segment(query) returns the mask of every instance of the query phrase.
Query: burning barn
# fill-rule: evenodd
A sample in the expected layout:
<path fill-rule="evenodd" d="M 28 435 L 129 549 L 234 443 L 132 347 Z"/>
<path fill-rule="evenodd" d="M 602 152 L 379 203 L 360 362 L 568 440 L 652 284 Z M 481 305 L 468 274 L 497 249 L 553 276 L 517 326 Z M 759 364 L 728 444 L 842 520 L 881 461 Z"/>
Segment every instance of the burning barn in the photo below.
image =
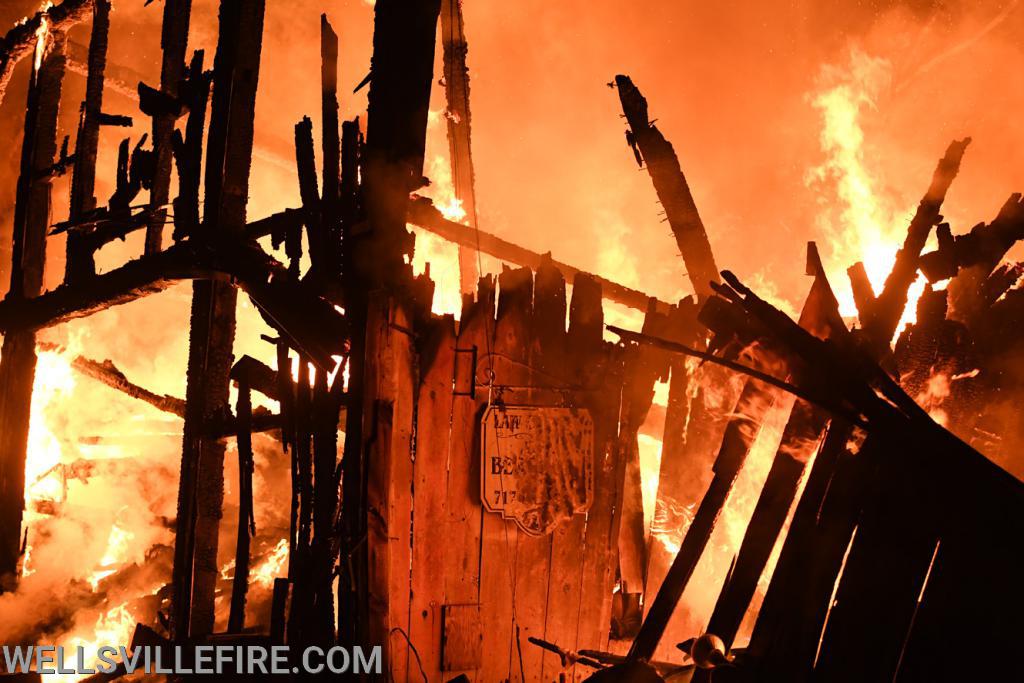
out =
<path fill-rule="evenodd" d="M 812 233 L 766 234 L 751 218 L 777 228 L 751 200 L 739 228 L 723 236 L 700 203 L 669 140 L 692 135 L 653 116 L 660 94 L 622 74 L 596 84 L 608 117 L 543 99 L 557 126 L 615 139 L 614 174 L 660 207 L 665 252 L 641 272 L 620 221 L 657 223 L 656 211 L 588 214 L 601 240 L 558 228 L 566 186 L 547 205 L 538 189 L 569 155 L 557 135 L 530 157 L 531 120 L 489 134 L 495 153 L 470 134 L 511 98 L 564 85 L 501 79 L 514 41 L 545 41 L 572 57 L 607 62 L 587 40 L 546 34 L 540 19 L 509 39 L 488 16 L 501 59 L 479 82 L 468 63 L 482 3 L 436 0 L 269 3 L 264 0 L 65 1 L 28 8 L 0 41 L 0 121 L 10 142 L 1 172 L 5 295 L 0 304 L 0 629 L 5 680 L 175 680 L 203 673 L 204 651 L 224 678 L 346 676 L 399 681 L 852 681 L 1017 680 L 1024 671 L 1015 649 L 1024 633 L 1024 483 L 1021 348 L 1024 201 L 1018 192 L 972 188 L 969 207 L 990 201 L 986 222 L 950 206 L 957 176 L 977 145 L 959 129 L 906 169 L 917 194 L 904 216 L 874 190 L 859 117 L 888 88 L 902 92 L 983 44 L 988 62 L 1019 59 L 993 37 L 1016 26 L 1016 3 L 981 17 L 966 8 L 898 6 L 863 28 L 864 46 L 918 30 L 898 79 L 885 58 L 850 49 L 848 69 L 822 68 L 811 96 L 797 98 L 824 130 L 812 129 L 820 158 L 801 182 L 831 186 Z M 604 21 L 631 47 L 651 42 L 646 26 L 679 9 L 658 7 L 641 19 L 593 6 L 555 19 Z M 540 233 L 510 225 L 488 203 L 495 198 L 544 215 Z M 484 183 L 502 164 L 525 164 L 524 196 Z M 934 51 L 935 18 L 963 28 L 956 43 Z M 828 23 L 809 3 L 792 3 L 782 21 Z M 978 108 L 1014 111 L 1024 93 L 1005 85 L 1005 97 Z M 694 22 L 720 20 L 714 11 L 689 7 Z M 992 122 L 945 113 L 957 125 Z M 788 248 L 786 262 L 761 263 Z"/>

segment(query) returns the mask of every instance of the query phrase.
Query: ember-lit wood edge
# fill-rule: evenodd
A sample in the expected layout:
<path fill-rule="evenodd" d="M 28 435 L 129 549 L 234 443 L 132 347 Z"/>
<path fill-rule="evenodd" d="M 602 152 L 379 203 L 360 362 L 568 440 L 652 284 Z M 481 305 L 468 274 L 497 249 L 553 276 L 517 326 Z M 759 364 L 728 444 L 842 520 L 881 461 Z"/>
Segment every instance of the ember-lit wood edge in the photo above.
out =
<path fill-rule="evenodd" d="M 6 89 L 17 62 L 35 51 L 38 31 L 44 18 L 49 31 L 66 31 L 79 22 L 88 19 L 93 5 L 93 0 L 66 0 L 60 4 L 39 12 L 12 27 L 0 41 L 0 102 L 2 102 Z"/>

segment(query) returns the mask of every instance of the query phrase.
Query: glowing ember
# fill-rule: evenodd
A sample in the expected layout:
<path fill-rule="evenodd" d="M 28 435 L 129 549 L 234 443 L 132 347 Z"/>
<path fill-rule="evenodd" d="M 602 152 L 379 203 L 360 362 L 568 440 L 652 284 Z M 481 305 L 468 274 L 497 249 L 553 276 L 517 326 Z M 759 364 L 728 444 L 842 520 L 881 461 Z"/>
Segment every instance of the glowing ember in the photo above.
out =
<path fill-rule="evenodd" d="M 40 68 L 45 53 L 48 34 L 48 19 L 43 15 L 40 20 L 40 24 L 36 31 L 36 43 L 34 55 L 34 68 L 37 73 Z M 49 8 L 47 6 L 44 11 Z"/>

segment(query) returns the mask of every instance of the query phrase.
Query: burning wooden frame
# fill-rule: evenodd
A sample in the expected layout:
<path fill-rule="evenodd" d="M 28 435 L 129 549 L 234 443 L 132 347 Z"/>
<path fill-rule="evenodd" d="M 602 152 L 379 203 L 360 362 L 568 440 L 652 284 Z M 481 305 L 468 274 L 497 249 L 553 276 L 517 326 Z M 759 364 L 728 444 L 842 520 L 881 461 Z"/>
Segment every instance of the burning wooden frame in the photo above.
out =
<path fill-rule="evenodd" d="M 652 680 L 697 667 L 693 681 L 722 680 L 917 680 L 941 676 L 967 622 L 990 651 L 972 659 L 974 670 L 995 672 L 1018 637 L 1024 589 L 1018 578 L 1024 487 L 932 419 L 894 379 L 964 355 L 963 334 L 984 335 L 1003 311 L 1019 309 L 1018 267 L 997 267 L 1023 233 L 1020 195 L 1013 195 L 993 222 L 955 239 L 938 212 L 970 139 L 951 143 L 915 216 L 886 286 L 876 297 L 861 266 L 849 269 L 861 323 L 852 333 L 843 321 L 813 244 L 807 251 L 813 284 L 796 323 L 718 267 L 673 147 L 648 117 L 647 102 L 628 76 L 615 78 L 635 158 L 650 174 L 697 297 L 670 304 L 480 230 L 475 210 L 465 32 L 459 0 L 377 1 L 367 123 L 338 119 L 338 39 L 325 14 L 321 21 L 321 175 L 318 179 L 312 122 L 306 117 L 293 130 L 301 205 L 252 222 L 246 215 L 263 27 L 264 0 L 221 0 L 219 41 L 211 70 L 198 50 L 186 64 L 190 0 L 164 0 L 160 86 L 137 85 L 138 107 L 152 119 L 152 149 L 121 143 L 115 194 L 100 208 L 94 196 L 99 128 L 126 123 L 102 110 L 108 66 L 109 0 L 66 0 L 13 29 L 0 45 L 0 97 L 16 60 L 34 53 L 14 226 L 11 290 L 0 305 L 0 577 L 13 589 L 21 559 L 24 477 L 38 330 L 160 292 L 179 280 L 193 280 L 186 397 L 160 395 L 130 382 L 112 363 L 76 357 L 73 368 L 184 420 L 173 568 L 163 634 L 140 624 L 137 642 L 286 642 L 291 645 L 380 644 L 395 679 L 544 680 L 560 676 L 598 680 Z M 543 523 L 512 523 L 482 506 L 481 414 L 520 406 L 586 412 L 589 461 L 557 460 L 530 500 Z M 272 430 L 291 462 L 287 576 L 275 580 L 269 632 L 255 636 L 245 628 L 254 516 L 252 434 Z M 774 410 L 784 410 L 771 465 L 706 628 L 681 634 L 673 617 L 762 427 Z M 420 191 L 435 42 L 440 21 L 455 194 L 466 211 L 466 224 L 448 219 Z M 431 313 L 433 283 L 409 267 L 414 244 L 409 223 L 459 245 L 461 321 Z M 668 381 L 656 515 L 679 537 L 675 547 L 644 535 L 638 437 L 650 428 L 655 382 Z M 227 633 L 214 632 L 226 436 L 236 438 L 240 500 Z M 56 116 L 68 59 L 64 29 L 92 14 L 88 53 L 71 64 L 87 81 L 74 152 L 57 148 Z M 237 291 L 248 294 L 271 331 L 278 367 L 233 356 Z M 918 269 L 934 281 L 951 278 L 948 297 L 966 328 L 946 319 L 946 295 L 929 292 L 917 324 L 889 349 Z M 109 272 L 97 275 L 93 255 L 104 243 L 144 229 L 144 254 Z M 642 332 L 613 328 L 623 342 L 604 341 L 603 297 L 645 313 Z M 68 234 L 64 284 L 42 292 L 46 237 Z M 72 168 L 69 218 L 50 230 L 50 179 Z M 781 548 L 746 648 L 733 648 L 776 547 Z M 521 267 L 478 279 L 477 252 Z M 674 663 L 665 636 L 684 636 L 685 661 Z M 282 264 L 255 241 L 268 235 L 289 261 Z M 254 390 L 279 404 L 277 413 L 253 408 Z M 694 472 L 715 455 L 706 491 Z M 690 521 L 678 509 L 681 500 L 699 501 Z M 939 247 L 923 256 L 927 237 L 937 225 Z M 967 402 L 954 417 L 963 425 L 975 418 Z M 173 245 L 163 245 L 171 206 Z M 144 188 L 149 194 L 144 207 L 131 206 Z M 733 372 L 744 379 L 717 392 Z M 990 359 L 1005 350 L 988 343 Z"/>

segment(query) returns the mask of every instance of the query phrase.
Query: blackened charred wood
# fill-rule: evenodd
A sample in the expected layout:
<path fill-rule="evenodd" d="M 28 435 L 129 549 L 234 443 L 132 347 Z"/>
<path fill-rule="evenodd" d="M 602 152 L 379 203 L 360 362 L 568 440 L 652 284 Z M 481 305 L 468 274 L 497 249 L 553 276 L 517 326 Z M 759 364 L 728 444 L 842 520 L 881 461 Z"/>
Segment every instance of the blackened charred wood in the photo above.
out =
<path fill-rule="evenodd" d="M 817 445 L 819 435 L 827 423 L 829 415 L 822 410 L 799 400 L 795 405 L 744 535 L 731 573 L 717 600 L 706 630 L 722 638 L 727 647 L 731 647 L 782 529 L 800 482 L 807 459 Z"/>
<path fill-rule="evenodd" d="M 317 274 L 323 270 L 326 244 L 321 217 L 321 203 L 317 181 L 312 128 L 312 121 L 305 116 L 295 127 L 295 138 L 296 160 L 300 194 L 309 247 L 312 271 Z M 288 234 L 285 240 L 286 252 L 289 258 L 289 272 L 293 278 L 298 278 L 302 248 L 301 235 L 293 232 Z"/>
<path fill-rule="evenodd" d="M 228 632 L 239 633 L 244 629 L 246 599 L 248 588 L 251 537 L 255 534 L 252 482 L 254 464 L 252 442 L 252 412 L 251 389 L 246 378 L 243 377 L 239 382 L 236 406 L 236 439 L 238 455 L 239 499 L 238 519 L 236 539 L 235 568 L 233 580 L 228 623 Z"/>
<path fill-rule="evenodd" d="M 339 216 L 341 223 L 341 247 L 340 264 L 343 278 L 347 277 L 346 269 L 351 270 L 351 264 L 347 263 L 351 251 L 350 244 L 352 230 L 359 219 L 360 198 L 359 177 L 363 140 L 358 118 L 342 123 L 341 158 L 340 166 L 341 170 L 339 208 Z"/>
<path fill-rule="evenodd" d="M 56 32 L 65 33 L 76 24 L 89 18 L 94 0 L 65 0 L 59 4 L 37 12 L 23 23 L 18 23 L 0 39 L 0 102 L 2 102 L 10 79 L 17 63 L 23 58 L 33 54 L 36 46 L 37 33 L 44 21 L 48 31 L 52 33 Z"/>
<path fill-rule="evenodd" d="M 181 95 L 187 96 L 189 111 L 184 137 L 178 130 L 172 130 L 171 147 L 178 175 L 178 196 L 173 200 L 174 214 L 173 240 L 178 241 L 189 236 L 197 235 L 200 221 L 199 212 L 199 194 L 203 151 L 202 142 L 212 74 L 203 71 L 204 52 L 198 49 L 193 55 L 188 70 L 187 90 Z M 150 230 L 146 235 L 154 240 L 158 236 Z M 159 165 L 161 161 L 157 156 L 157 175 L 161 172 Z"/>
<path fill-rule="evenodd" d="M 39 295 L 42 287 L 45 258 L 45 242 L 51 204 L 51 184 L 48 176 L 40 176 L 39 171 L 52 165 L 57 146 L 56 134 L 58 112 L 65 66 L 64 46 L 65 36 L 60 32 L 52 32 L 45 38 L 48 44 L 39 69 L 33 68 L 29 88 L 19 177 L 17 182 L 12 249 L 11 285 L 4 303 L 15 304 Z M 36 362 L 35 335 L 31 329 L 5 333 L 0 358 L 0 592 L 12 587 L 21 549 L 21 526 L 24 502 L 25 473 L 32 392 Z"/>
<path fill-rule="evenodd" d="M 311 611 L 313 631 L 318 642 L 333 644 L 335 623 L 333 584 L 338 545 L 337 534 L 337 509 L 339 504 L 338 447 L 339 406 L 337 397 L 329 390 L 326 372 L 317 372 L 312 393 L 312 437 L 314 486 L 313 495 L 313 535 L 311 547 L 312 579 L 312 600 Z M 335 382 L 342 383 L 341 377 L 336 377 Z"/>
<path fill-rule="evenodd" d="M 62 286 L 30 300 L 10 299 L 0 301 L 0 331 L 41 328 L 78 318 L 164 290 L 182 279 L 229 281 L 248 294 L 262 314 L 295 346 L 302 349 L 319 368 L 332 368 L 336 365 L 332 357 L 344 353 L 349 326 L 344 316 L 330 303 L 303 285 L 288 280 L 284 267 L 254 244 L 229 240 L 219 243 L 200 246 L 185 241 L 156 254 L 145 255 L 115 270 L 96 276 L 87 288 Z"/>
<path fill-rule="evenodd" d="M 292 451 L 293 513 L 294 535 L 292 539 L 288 573 L 293 586 L 288 623 L 288 639 L 290 643 L 307 643 L 314 633 L 313 610 L 316 588 L 309 579 L 312 573 L 312 553 L 314 481 L 312 443 L 312 403 L 309 364 L 300 353 L 297 378 L 294 388 L 295 402 L 294 424 L 295 428 L 295 446 Z"/>
<path fill-rule="evenodd" d="M 271 236 L 275 244 L 279 245 L 285 240 L 288 233 L 296 229 L 301 229 L 305 212 L 303 208 L 294 208 L 281 211 L 251 222 L 246 227 L 246 235 L 254 239 Z"/>
<path fill-rule="evenodd" d="M 473 228 L 478 226 L 475 198 L 474 173 L 471 151 L 470 81 L 467 61 L 468 45 L 465 34 L 461 0 L 442 0 L 441 15 L 441 32 L 443 51 L 443 69 L 447 109 L 445 113 L 446 118 L 452 181 L 455 198 L 459 200 L 466 215 L 466 223 Z M 470 245 L 459 245 L 460 290 L 464 293 L 474 293 L 478 277 L 477 255 Z"/>
<path fill-rule="evenodd" d="M 341 260 L 341 222 L 340 209 L 341 143 L 339 129 L 339 107 L 337 93 L 338 39 L 325 14 L 321 14 L 321 70 L 322 152 L 323 156 L 321 218 L 324 252 L 320 257 L 322 275 L 334 280 L 340 276 Z"/>
<path fill-rule="evenodd" d="M 615 80 L 623 110 L 635 143 L 646 165 L 675 237 L 689 277 L 696 293 L 702 300 L 712 293 L 709 283 L 719 281 L 718 271 L 704 225 L 701 220 L 695 202 L 672 145 L 649 119 L 647 101 L 628 76 L 617 75 Z"/>
<path fill-rule="evenodd" d="M 274 400 L 280 400 L 277 372 L 260 361 L 248 355 L 244 355 L 233 365 L 230 377 L 240 383 L 244 380 L 249 387 Z"/>
<path fill-rule="evenodd" d="M 99 361 L 78 355 L 74 358 L 71 364 L 73 369 L 89 377 L 118 390 L 129 396 L 143 401 L 162 411 L 170 413 L 180 417 L 184 417 L 185 411 L 185 400 L 165 394 L 158 394 L 131 382 L 120 369 L 109 360 Z"/>
<path fill-rule="evenodd" d="M 906 304 L 909 288 L 916 278 L 921 261 L 920 256 L 933 227 L 941 221 L 940 209 L 950 185 L 957 175 L 964 152 L 971 140 L 965 139 L 951 142 L 943 158 L 938 163 L 930 185 L 911 220 L 903 246 L 897 253 L 896 260 L 881 292 L 877 296 L 871 315 L 862 322 L 865 331 L 878 349 L 888 348 Z"/>
<path fill-rule="evenodd" d="M 846 269 L 850 281 L 853 298 L 861 321 L 867 320 L 872 313 L 876 302 L 876 297 L 869 279 L 863 262 L 858 262 Z"/>
<path fill-rule="evenodd" d="M 405 257 L 412 254 L 413 239 L 405 226 L 409 194 L 424 185 L 423 169 L 427 119 L 432 81 L 437 26 L 441 0 L 381 0 L 375 4 L 375 21 L 368 101 L 364 173 L 364 198 L 371 235 L 365 246 L 367 254 L 355 263 L 373 283 L 396 282 L 405 269 Z"/>
<path fill-rule="evenodd" d="M 219 521 L 222 513 L 224 444 L 203 437 L 202 426 L 209 418 L 226 409 L 235 325 L 236 290 L 226 282 L 200 281 L 193 284 L 190 344 L 186 398 L 188 408 L 185 420 L 173 577 L 173 633 L 176 640 L 204 636 L 212 632 L 214 620 L 214 593 L 219 573 L 217 558 Z M 238 236 L 244 232 L 252 151 L 254 109 L 260 62 L 264 11 L 264 0 L 222 0 L 220 8 L 219 37 L 214 66 L 211 120 L 206 155 L 204 224 L 200 239 L 211 240 L 219 233 Z"/>
<path fill-rule="evenodd" d="M 995 268 L 1012 246 L 1024 236 L 1024 202 L 1020 193 L 1013 193 L 1001 208 L 996 218 L 989 223 L 975 225 L 968 234 L 952 236 L 947 229 L 939 235 L 939 249 L 921 256 L 921 270 L 929 280 L 933 282 L 955 276 L 962 269 L 978 266 L 985 275 Z"/>
<path fill-rule="evenodd" d="M 96 207 L 95 188 L 96 164 L 101 120 L 104 82 L 111 6 L 109 0 L 94 0 L 93 21 L 88 56 L 88 70 L 85 99 L 81 108 L 75 151 L 75 164 L 71 187 L 69 222 L 79 222 Z M 79 282 L 96 274 L 92 250 L 84 242 L 85 236 L 75 231 L 68 234 L 65 273 L 65 282 Z"/>
<path fill-rule="evenodd" d="M 737 402 L 734 418 L 728 424 L 714 467 L 714 476 L 683 539 L 679 552 L 671 565 L 629 652 L 629 659 L 645 661 L 652 657 L 680 598 L 704 550 L 755 437 L 757 428 L 774 401 L 776 392 L 752 380 L 745 385 Z"/>

